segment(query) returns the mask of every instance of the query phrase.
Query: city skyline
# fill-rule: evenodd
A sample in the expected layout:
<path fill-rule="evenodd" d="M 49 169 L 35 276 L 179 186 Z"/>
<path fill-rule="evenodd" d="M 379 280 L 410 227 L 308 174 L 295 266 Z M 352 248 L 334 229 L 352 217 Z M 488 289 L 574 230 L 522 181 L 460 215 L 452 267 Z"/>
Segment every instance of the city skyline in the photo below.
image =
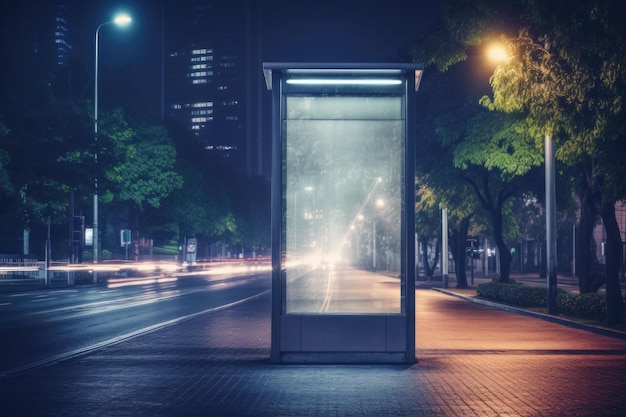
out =
<path fill-rule="evenodd" d="M 124 97 L 124 103 L 114 102 L 103 93 L 100 98 L 104 107 L 125 106 L 130 102 L 154 119 L 168 122 L 176 118 L 176 112 L 167 106 L 211 103 L 212 109 L 194 109 L 194 120 L 206 120 L 199 112 L 215 111 L 212 132 L 216 139 L 205 138 L 207 149 L 222 153 L 238 161 L 239 171 L 251 175 L 269 176 L 269 154 L 267 96 L 262 78 L 262 62 L 375 62 L 398 61 L 398 50 L 408 46 L 412 33 L 416 38 L 427 22 L 424 16 L 433 12 L 405 0 L 386 2 L 376 0 L 335 2 L 306 0 L 298 2 L 279 0 L 262 1 L 244 0 L 229 2 L 206 0 L 181 2 L 134 0 L 123 2 L 105 0 L 87 3 L 73 0 L 35 1 L 17 5 L 7 1 L 2 5 L 7 17 L 27 21 L 33 19 L 30 12 L 34 7 L 42 13 L 51 13 L 38 5 L 65 4 L 67 19 L 65 38 L 72 48 L 65 59 L 89 73 L 93 57 L 93 33 L 98 24 L 110 20 L 117 11 L 127 11 L 133 18 L 133 24 L 122 31 L 107 27 L 100 36 L 100 81 L 103 91 L 111 90 L 118 93 L 109 97 Z M 234 52 L 233 68 L 220 70 L 230 72 L 230 94 L 226 95 L 214 85 L 203 93 L 192 93 L 194 99 L 181 97 L 181 76 L 191 74 L 179 67 L 179 74 L 172 74 L 174 50 L 191 52 L 193 45 L 205 40 L 205 45 L 218 44 L 215 54 L 226 47 Z M 193 5 L 212 5 L 217 7 L 217 20 L 227 32 L 227 40 L 210 39 L 219 36 L 213 27 L 205 27 L 190 38 L 189 9 Z M 209 24 L 216 16 L 206 16 L 204 21 Z M 219 114 L 233 125 L 217 120 Z M 219 111 L 216 103 L 224 104 Z"/>

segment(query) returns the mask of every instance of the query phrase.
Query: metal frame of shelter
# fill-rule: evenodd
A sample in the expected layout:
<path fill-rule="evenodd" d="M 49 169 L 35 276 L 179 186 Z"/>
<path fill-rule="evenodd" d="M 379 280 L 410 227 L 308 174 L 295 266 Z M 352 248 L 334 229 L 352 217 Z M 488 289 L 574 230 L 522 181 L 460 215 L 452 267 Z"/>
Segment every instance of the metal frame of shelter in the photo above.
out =
<path fill-rule="evenodd" d="M 415 247 L 414 232 L 415 99 L 424 65 L 411 63 L 263 63 L 266 87 L 272 92 L 272 192 L 271 200 L 272 280 L 271 362 L 278 363 L 415 363 Z M 377 194 L 386 195 L 387 205 L 382 198 L 374 200 Z M 363 223 L 367 215 L 370 223 Z"/>

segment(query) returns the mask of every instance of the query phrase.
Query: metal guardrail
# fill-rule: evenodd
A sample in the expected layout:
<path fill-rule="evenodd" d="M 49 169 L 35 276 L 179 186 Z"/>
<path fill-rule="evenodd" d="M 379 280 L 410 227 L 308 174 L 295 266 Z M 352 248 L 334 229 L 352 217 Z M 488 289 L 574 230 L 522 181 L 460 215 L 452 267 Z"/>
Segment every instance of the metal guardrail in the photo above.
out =
<path fill-rule="evenodd" d="M 66 270 L 55 270 L 52 268 L 46 268 L 46 262 L 32 259 L 0 258 L 0 286 L 10 288 L 24 286 L 28 288 L 35 287 L 52 287 L 73 285 L 74 281 L 74 273 Z"/>
<path fill-rule="evenodd" d="M 4 259 L 0 259 L 0 280 L 29 279 L 43 278 L 40 275 L 45 268 L 45 263 L 34 260 L 17 260 L 19 261 Z"/>
<path fill-rule="evenodd" d="M 65 261 L 57 262 L 53 261 L 46 268 L 46 262 L 28 259 L 5 259 L 0 256 L 0 291 L 13 291 L 22 287 L 27 288 L 63 287 L 70 286 L 80 283 L 101 283 L 116 277 L 140 277 L 149 274 L 169 275 L 184 272 L 191 274 L 204 273 L 226 273 L 241 268 L 248 270 L 252 268 L 256 269 L 265 266 L 269 266 L 269 258 L 223 259 L 202 260 L 193 265 L 181 264 L 177 262 L 149 262 L 109 261 L 96 264 L 89 263 L 75 264 L 69 264 Z"/>

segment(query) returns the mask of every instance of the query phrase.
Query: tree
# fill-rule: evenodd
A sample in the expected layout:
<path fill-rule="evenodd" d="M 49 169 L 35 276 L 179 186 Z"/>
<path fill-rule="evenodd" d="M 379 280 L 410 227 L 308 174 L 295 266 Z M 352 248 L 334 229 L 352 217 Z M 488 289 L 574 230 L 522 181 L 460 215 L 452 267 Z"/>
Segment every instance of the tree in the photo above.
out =
<path fill-rule="evenodd" d="M 518 37 L 505 39 L 515 52 L 515 58 L 493 76 L 494 98 L 490 105 L 499 110 L 525 113 L 536 129 L 542 129 L 549 133 L 560 134 L 561 144 L 557 157 L 569 164 L 580 167 L 584 175 L 579 182 L 578 192 L 582 204 L 581 211 L 591 211 L 580 219 L 595 222 L 595 217 L 601 217 L 607 236 L 605 283 L 607 288 L 607 321 L 612 324 L 623 320 L 623 304 L 619 282 L 619 270 L 622 263 L 621 239 L 615 217 L 614 206 L 617 200 L 626 196 L 626 189 L 614 175 L 624 174 L 623 164 L 606 153 L 606 149 L 625 155 L 623 122 L 620 87 L 624 87 L 626 81 L 615 68 L 626 63 L 623 57 L 604 52 L 604 47 L 611 51 L 610 43 L 623 44 L 626 40 L 623 29 L 608 26 L 611 18 L 604 13 L 617 12 L 615 3 L 601 4 L 596 4 L 590 19 L 579 23 L 591 30 L 593 40 L 600 43 L 592 46 L 579 37 L 563 24 L 557 25 L 552 33 L 541 38 L 522 32 Z M 583 261 L 580 288 L 582 292 L 594 290 L 593 286 L 588 283 L 595 278 L 589 262 Z M 598 39 L 593 27 L 599 24 L 604 27 L 605 36 L 615 35 L 610 41 Z M 521 71 L 530 72 L 536 75 L 528 83 L 528 77 L 520 75 Z M 594 63 L 598 58 L 592 54 L 600 55 L 601 64 Z M 590 252 L 586 250 L 584 254 L 588 257 Z M 522 84 L 529 87 L 521 89 Z M 544 45 L 537 44 L 543 40 Z"/>
<path fill-rule="evenodd" d="M 428 180 L 442 200 L 457 204 L 449 207 L 452 220 L 458 220 L 459 229 L 455 231 L 452 240 L 456 267 L 464 266 L 466 239 L 472 217 L 478 218 L 479 205 L 487 215 L 498 250 L 500 261 L 500 280 L 505 282 L 509 280 L 512 257 L 506 240 L 516 234 L 510 206 L 512 199 L 522 195 L 535 181 L 528 181 L 536 175 L 535 168 L 543 161 L 534 141 L 526 137 L 523 122 L 519 117 L 489 112 L 478 104 L 478 98 L 483 94 L 480 86 L 472 83 L 468 75 L 472 73 L 470 64 L 464 64 L 434 76 L 438 89 L 431 99 L 421 121 L 424 125 L 423 134 L 431 135 L 428 145 L 421 147 L 431 150 L 423 161 L 417 156 L 418 169 Z M 464 271 L 457 270 L 457 279 L 464 279 Z M 445 83 L 437 81 L 445 78 Z"/>
<path fill-rule="evenodd" d="M 517 0 L 503 4 L 494 0 L 468 1 L 447 1 L 443 7 L 447 26 L 437 51 L 447 51 L 433 58 L 442 68 L 464 59 L 462 51 L 469 45 L 476 45 L 499 34 L 508 51 L 509 59 L 497 68 L 491 80 L 493 96 L 482 103 L 493 110 L 519 114 L 525 119 L 529 137 L 551 133 L 557 144 L 557 159 L 576 168 L 579 175 L 575 182 L 581 202 L 581 222 L 594 221 L 596 217 L 602 217 L 607 236 L 607 252 L 605 278 L 607 293 L 607 322 L 616 323 L 623 319 L 623 306 L 618 271 L 622 263 L 619 236 L 613 208 L 616 201 L 626 197 L 626 186 L 623 182 L 625 145 L 623 93 L 626 82 L 626 29 L 620 17 L 626 14 L 626 4 L 618 0 L 593 0 L 584 2 Z M 589 280 L 589 261 L 583 267 L 580 278 L 583 283 Z M 588 285 L 581 285 L 581 291 L 589 289 Z"/>
<path fill-rule="evenodd" d="M 3 218 L 9 224 L 21 224 L 23 229 L 30 230 L 39 235 L 38 239 L 43 239 L 45 235 L 45 225 L 49 216 L 52 226 L 62 227 L 67 221 L 67 211 L 71 187 L 80 190 L 78 195 L 87 195 L 86 189 L 92 190 L 90 184 L 86 184 L 84 180 L 92 175 L 86 169 L 93 163 L 85 164 L 85 158 L 90 155 L 84 138 L 88 119 L 87 114 L 80 115 L 81 104 L 68 99 L 57 99 L 43 90 L 39 94 L 31 93 L 37 98 L 36 105 L 29 106 L 21 101 L 7 112 L 7 124 L 12 127 L 3 141 L 7 157 L 7 169 L 10 173 L 14 189 L 20 192 L 6 195 L 6 212 Z M 4 229 L 13 235 L 12 239 L 19 239 L 18 232 L 12 225 Z M 54 252 L 58 255 L 60 247 L 67 247 L 66 243 L 61 242 Z"/>
<path fill-rule="evenodd" d="M 123 110 L 119 109 L 103 112 L 100 119 L 98 141 L 89 140 L 86 150 L 71 151 L 64 159 L 89 168 L 88 184 L 94 184 L 94 175 L 98 182 L 98 194 L 101 211 L 100 216 L 103 246 L 111 248 L 116 246 L 117 234 L 110 231 L 128 227 L 135 232 L 134 238 L 141 237 L 141 216 L 148 207 L 158 208 L 165 197 L 181 186 L 182 180 L 179 174 L 174 171 L 176 152 L 164 128 L 139 121 L 128 121 Z M 98 157 L 94 164 L 94 152 Z M 91 189 L 87 194 L 94 193 Z M 85 182 L 84 176 L 80 181 Z"/>
<path fill-rule="evenodd" d="M 432 224 L 439 224 L 439 208 L 445 206 L 448 210 L 449 242 L 454 260 L 457 287 L 464 288 L 468 286 L 465 270 L 466 240 L 472 219 L 480 207 L 469 186 L 463 179 L 461 170 L 454 166 L 454 154 L 457 144 L 463 141 L 466 128 L 466 120 L 471 113 L 467 104 L 473 102 L 467 98 L 474 89 L 464 81 L 463 71 L 452 71 L 446 74 L 439 72 L 430 73 L 423 84 L 421 93 L 418 97 L 420 110 L 418 116 L 416 167 L 419 189 L 421 203 L 416 208 L 416 230 L 419 235 L 436 236 L 437 227 Z"/>
<path fill-rule="evenodd" d="M 421 246 L 421 253 L 425 276 L 431 281 L 438 263 L 441 252 L 440 248 L 440 244 L 442 232 L 441 227 L 439 201 L 434 193 L 433 189 L 427 187 L 418 177 L 416 187 L 415 224 L 419 242 Z M 443 274 L 447 273 L 444 270 Z"/>
<path fill-rule="evenodd" d="M 105 173 L 105 178 L 115 185 L 115 200 L 119 202 L 128 203 L 140 212 L 148 206 L 157 208 L 161 205 L 161 201 L 173 191 L 180 188 L 182 184 L 182 177 L 174 171 L 176 152 L 164 128 L 154 125 L 137 125 L 128 143 L 124 143 L 126 138 L 120 139 L 125 149 L 116 151 L 124 155 L 117 164 L 110 167 Z"/>
<path fill-rule="evenodd" d="M 246 244 L 246 246 L 256 253 L 270 248 L 270 188 L 269 184 L 265 179 L 258 177 L 243 179 L 242 177 L 237 180 L 236 185 L 232 185 L 228 188 L 233 191 L 231 195 L 237 228 L 237 234 L 241 242 Z"/>
<path fill-rule="evenodd" d="M 180 242 L 186 237 L 195 237 L 207 242 L 215 242 L 229 230 L 233 225 L 230 220 L 232 213 L 230 200 L 222 188 L 202 175 L 202 171 L 196 167 L 181 165 L 179 161 L 178 168 L 183 180 L 182 187 L 172 192 L 158 209 L 152 208 L 148 209 L 145 221 L 147 230 L 155 236 L 160 243 Z"/>
<path fill-rule="evenodd" d="M 491 221 L 495 242 L 499 251 L 500 265 L 500 281 L 505 283 L 509 280 L 512 257 L 505 239 L 507 232 L 507 222 L 513 221 L 511 214 L 511 202 L 513 198 L 519 197 L 527 190 L 528 184 L 536 173 L 535 169 L 543 160 L 536 148 L 533 140 L 524 134 L 523 123 L 514 117 L 478 111 L 470 121 L 469 131 L 465 140 L 455 148 L 454 164 L 463 171 L 463 178 L 470 184 L 482 206 L 486 211 Z"/>

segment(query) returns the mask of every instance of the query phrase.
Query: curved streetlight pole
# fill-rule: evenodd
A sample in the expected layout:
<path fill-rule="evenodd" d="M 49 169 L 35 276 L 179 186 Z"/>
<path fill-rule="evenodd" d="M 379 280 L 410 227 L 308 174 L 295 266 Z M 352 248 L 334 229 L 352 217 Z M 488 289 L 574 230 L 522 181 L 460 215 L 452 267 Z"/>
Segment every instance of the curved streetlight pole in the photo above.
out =
<path fill-rule="evenodd" d="M 99 249 L 98 210 L 98 177 L 97 173 L 98 155 L 98 94 L 99 48 L 99 32 L 102 27 L 109 24 L 114 24 L 121 27 L 126 26 L 132 22 L 132 18 L 125 14 L 119 14 L 111 21 L 104 22 L 99 25 L 95 32 L 95 59 L 94 82 L 94 143 L 95 141 L 94 158 L 95 167 L 94 174 L 93 216 L 93 263 L 97 263 L 99 258 Z M 94 280 L 97 280 L 97 275 L 94 271 Z"/>

